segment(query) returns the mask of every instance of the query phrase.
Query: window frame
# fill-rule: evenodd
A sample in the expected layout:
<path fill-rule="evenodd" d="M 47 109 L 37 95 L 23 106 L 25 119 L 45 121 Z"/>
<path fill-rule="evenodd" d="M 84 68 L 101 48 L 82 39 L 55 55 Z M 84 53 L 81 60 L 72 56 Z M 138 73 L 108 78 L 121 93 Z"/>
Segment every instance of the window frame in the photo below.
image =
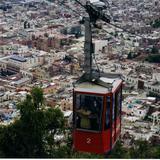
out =
<path fill-rule="evenodd" d="M 89 94 L 85 93 L 75 92 L 74 95 L 74 121 L 73 119 L 74 123 L 74 128 L 77 130 L 92 132 L 98 132 L 102 131 L 103 127 L 103 113 L 104 107 L 103 109 L 104 103 L 104 95 Z M 80 107 L 81 105 L 78 105 L 77 101 L 77 99 L 79 99 L 79 101 L 81 101 L 80 99 L 82 99 L 81 95 L 85 96 L 83 97 L 87 96 L 92 97 L 97 97 L 95 98 L 100 97 L 101 99 L 101 105 L 100 112 L 100 116 L 98 120 L 99 120 L 99 125 L 98 130 L 89 129 L 81 128 L 77 127 L 77 123 L 76 121 L 78 120 L 76 120 L 78 113 L 77 114 L 77 109 L 80 108 L 78 109 L 82 108 Z M 77 98 L 77 96 L 81 96 L 78 98 Z M 79 104 L 82 103 L 80 102 L 79 102 Z M 78 108 L 77 107 L 77 106 L 80 106 Z"/>
<path fill-rule="evenodd" d="M 112 112 L 111 107 L 111 103 L 112 105 L 111 101 L 111 97 L 112 96 L 108 95 L 106 97 L 106 102 L 105 106 L 106 104 L 105 118 L 105 125 L 104 129 L 107 130 L 111 128 L 111 121 L 112 115 L 111 110 Z"/>

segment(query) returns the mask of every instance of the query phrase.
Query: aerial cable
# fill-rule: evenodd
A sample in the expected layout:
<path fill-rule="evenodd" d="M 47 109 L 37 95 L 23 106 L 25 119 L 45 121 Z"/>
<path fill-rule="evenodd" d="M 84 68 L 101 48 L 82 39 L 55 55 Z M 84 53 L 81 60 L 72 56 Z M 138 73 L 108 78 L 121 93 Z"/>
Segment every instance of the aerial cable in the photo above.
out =
<path fill-rule="evenodd" d="M 75 0 L 77 3 L 85 9 L 86 9 L 85 5 L 83 5 L 80 1 L 76 0 Z"/>
<path fill-rule="evenodd" d="M 138 37 L 142 37 L 142 36 L 132 33 L 129 31 L 113 23 L 110 23 L 110 17 L 103 12 L 98 8 L 91 3 L 89 2 L 86 3 L 86 5 L 83 5 L 79 0 L 75 0 L 78 4 L 84 8 L 89 15 L 89 17 L 85 17 L 84 21 L 85 29 L 87 29 L 87 31 L 85 37 L 85 42 L 88 42 L 86 43 L 85 44 L 85 51 L 84 49 L 85 57 L 85 63 L 84 68 L 85 72 L 90 76 L 86 78 L 92 80 L 92 55 L 95 60 L 94 54 L 93 56 L 92 52 L 92 39 L 91 22 L 96 28 L 96 24 L 97 20 L 101 20 L 100 19 L 106 22 L 107 25 L 112 26 L 121 30 L 127 33 Z M 77 12 L 72 9 L 68 6 L 63 3 L 61 4 L 73 11 L 77 13 Z M 95 62 L 96 66 L 97 66 L 98 66 L 96 60 Z M 97 67 L 98 71 L 100 71 L 98 67 Z"/>
<path fill-rule="evenodd" d="M 82 16 L 80 13 L 74 10 L 69 6 L 65 4 L 62 2 L 60 2 L 59 5 L 63 5 L 64 6 L 68 9 L 75 13 L 76 14 L 80 16 Z"/>
<path fill-rule="evenodd" d="M 122 31 L 135 36 L 142 38 L 145 38 L 143 36 L 133 33 L 115 24 L 111 23 L 105 23 L 108 25 L 112 26 L 121 30 L 122 30 Z"/>
<path fill-rule="evenodd" d="M 143 36 L 133 33 L 117 25 L 113 23 L 105 23 L 108 25 L 112 26 L 121 30 L 122 30 L 122 31 L 135 36 L 142 38 L 145 38 Z M 80 1 L 76 0 L 74 0 L 84 8 L 86 9 L 86 6 L 81 3 Z M 104 1 L 107 2 L 108 5 L 110 3 L 108 1 Z M 116 7 L 117 7 L 117 6 L 116 5 Z M 95 8 L 94 7 L 94 9 L 95 9 Z"/>
<path fill-rule="evenodd" d="M 63 6 L 65 6 L 76 14 L 80 16 L 82 16 L 80 13 L 74 10 L 70 7 L 66 5 Z"/>

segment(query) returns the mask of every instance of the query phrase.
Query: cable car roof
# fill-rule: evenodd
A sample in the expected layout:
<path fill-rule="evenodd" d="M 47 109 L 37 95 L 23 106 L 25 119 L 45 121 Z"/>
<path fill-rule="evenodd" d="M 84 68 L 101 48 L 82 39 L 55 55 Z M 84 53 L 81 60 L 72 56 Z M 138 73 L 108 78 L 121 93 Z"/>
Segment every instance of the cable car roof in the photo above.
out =
<path fill-rule="evenodd" d="M 93 93 L 104 94 L 108 93 L 116 89 L 122 81 L 121 79 L 116 78 L 112 78 L 100 77 L 98 83 L 92 82 L 84 82 L 80 83 L 77 85 L 76 86 L 74 89 L 74 91 L 81 92 Z"/>

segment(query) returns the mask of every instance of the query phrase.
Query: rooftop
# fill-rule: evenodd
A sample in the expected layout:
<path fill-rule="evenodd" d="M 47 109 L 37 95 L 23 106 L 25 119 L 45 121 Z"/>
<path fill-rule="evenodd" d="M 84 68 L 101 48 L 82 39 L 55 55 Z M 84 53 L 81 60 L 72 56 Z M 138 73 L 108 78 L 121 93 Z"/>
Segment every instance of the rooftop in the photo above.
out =
<path fill-rule="evenodd" d="M 14 55 L 10 57 L 10 59 L 21 62 L 26 62 L 26 59 L 22 57 L 15 55 Z"/>
<path fill-rule="evenodd" d="M 105 94 L 111 91 L 111 90 L 113 91 L 119 86 L 122 81 L 122 80 L 116 78 L 112 78 L 100 77 L 101 82 L 107 84 L 107 86 L 105 87 L 101 85 L 97 84 L 96 84 L 93 82 L 85 82 L 81 83 L 77 86 L 76 87 L 74 90 L 78 92 L 85 92 L 94 93 Z"/>

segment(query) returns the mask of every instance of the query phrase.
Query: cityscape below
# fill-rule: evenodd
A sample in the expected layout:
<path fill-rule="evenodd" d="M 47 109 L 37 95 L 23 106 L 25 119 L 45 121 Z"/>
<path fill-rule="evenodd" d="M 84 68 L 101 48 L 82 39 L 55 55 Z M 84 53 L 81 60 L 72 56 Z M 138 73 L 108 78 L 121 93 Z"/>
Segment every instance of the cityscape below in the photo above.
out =
<path fill-rule="evenodd" d="M 85 0 L 1 0 L 0 5 L 0 142 L 0 158 L 39 158 L 41 157 L 58 158 L 160 158 L 160 15 L 160 0 L 93 0 L 88 3 Z M 5 139 L 2 132 L 3 128 L 7 132 L 7 127 L 14 125 L 20 125 L 19 121 L 24 122 L 23 116 L 29 115 L 33 111 L 30 106 L 31 104 L 37 107 L 37 115 L 31 116 L 42 119 L 40 121 L 35 118 L 34 125 L 44 119 L 43 116 L 39 114 L 38 110 L 47 111 L 46 117 L 48 125 L 51 129 L 44 133 L 45 155 L 36 148 L 30 150 L 35 150 L 34 154 L 31 153 L 23 141 L 25 147 L 22 150 L 15 139 L 13 142 L 13 136 L 8 144 L 12 145 L 19 151 L 15 153 L 12 149 L 5 150 Z M 104 143 L 108 141 L 111 145 L 111 153 L 104 156 L 98 154 L 102 152 L 97 146 L 101 143 L 96 141 L 97 147 L 90 153 L 83 153 L 85 150 L 89 152 L 85 145 L 84 149 L 80 147 L 82 133 L 86 129 L 95 132 L 109 128 L 109 126 L 117 132 L 117 136 L 115 142 L 104 139 Z M 77 87 L 77 83 L 83 75 L 89 69 L 86 62 L 86 52 L 90 50 L 87 48 L 86 35 L 91 35 L 92 43 L 91 56 L 93 60 L 92 69 L 100 73 L 104 73 L 108 74 L 109 78 L 100 77 L 101 83 L 92 85 L 96 80 L 92 78 L 91 83 L 83 83 Z M 145 145 L 158 146 L 152 153 L 156 157 L 133 157 L 128 154 L 133 155 L 128 150 L 135 147 L 136 142 L 149 143 Z M 93 13 L 98 17 L 95 24 L 91 21 L 92 33 L 85 33 L 87 21 L 83 23 L 88 16 L 86 7 L 87 3 L 90 8 L 95 9 Z M 94 105 L 99 107 L 97 113 L 99 116 L 97 120 L 90 116 Z M 114 143 L 127 150 L 128 155 L 118 154 L 117 150 L 121 151 Z M 108 103 L 111 107 L 115 100 L 115 106 L 120 107 L 113 113 L 113 108 L 106 113 Z M 113 127 L 112 117 L 106 118 L 112 113 L 117 115 L 115 125 L 118 129 Z M 106 94 L 111 95 L 118 85 L 123 85 L 115 92 L 115 96 L 109 99 Z M 8 136 L 12 133 L 17 133 L 18 137 L 23 133 L 10 129 L 6 135 Z M 63 128 L 58 119 L 58 115 L 64 118 Z M 36 136 L 35 145 L 41 146 Z M 82 109 L 86 110 L 87 105 L 90 110 L 84 114 Z M 30 134 L 38 132 L 38 130 L 31 129 Z M 27 136 L 27 128 L 23 130 L 24 136 Z M 83 115 L 90 117 L 91 124 Z M 110 21 L 103 20 L 105 16 L 109 17 Z M 31 119 L 26 119 L 26 124 L 29 125 Z M 53 131 L 54 136 L 47 137 L 46 133 L 51 135 Z M 69 146 L 71 142 L 71 147 L 65 150 L 65 145 Z M 119 78 L 111 77 L 110 75 L 118 75 Z M 87 137 L 87 146 L 90 142 L 90 138 Z M 48 143 L 52 141 L 49 138 L 53 139 L 52 147 Z M 63 129 L 63 133 L 59 131 L 58 127 Z M 34 99 L 34 94 L 37 96 L 37 101 Z M 27 105 L 24 110 L 20 107 Z M 111 138 L 113 138 L 113 132 L 111 131 Z M 43 93 L 43 98 L 38 96 Z M 59 147 L 64 147 L 60 152 Z M 51 113 L 54 118 L 50 119 Z M 104 4 L 103 13 L 101 9 Z M 84 93 L 90 94 L 87 97 Z M 101 15 L 96 14 L 95 10 Z M 109 143 L 103 146 L 105 148 Z M 53 116 L 57 114 L 57 118 Z M 71 138 L 70 142 L 67 138 Z M 50 109 L 53 109 L 54 114 Z M 146 155 L 149 154 L 146 150 Z"/>

